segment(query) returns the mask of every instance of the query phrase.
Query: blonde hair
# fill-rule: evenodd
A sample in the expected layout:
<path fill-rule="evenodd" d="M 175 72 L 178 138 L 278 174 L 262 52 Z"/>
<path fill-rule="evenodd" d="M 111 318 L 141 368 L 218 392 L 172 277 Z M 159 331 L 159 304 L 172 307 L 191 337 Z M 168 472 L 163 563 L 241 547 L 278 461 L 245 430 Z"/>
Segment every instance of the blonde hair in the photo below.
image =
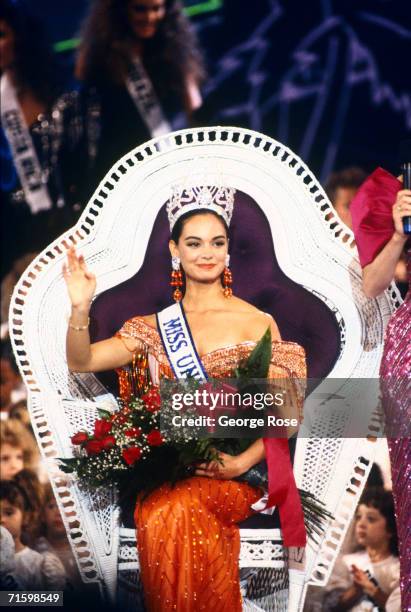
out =
<path fill-rule="evenodd" d="M 20 448 L 23 452 L 23 460 L 25 468 L 35 469 L 38 467 L 39 459 L 39 451 L 35 440 L 33 436 L 23 424 L 18 419 L 7 419 L 0 422 L 0 445 L 8 444 L 15 448 Z"/>
<path fill-rule="evenodd" d="M 27 429 L 32 434 L 32 428 L 30 416 L 27 407 L 27 403 L 25 399 L 23 399 L 18 402 L 12 405 L 9 410 L 9 419 L 15 419 L 21 422 Z"/>

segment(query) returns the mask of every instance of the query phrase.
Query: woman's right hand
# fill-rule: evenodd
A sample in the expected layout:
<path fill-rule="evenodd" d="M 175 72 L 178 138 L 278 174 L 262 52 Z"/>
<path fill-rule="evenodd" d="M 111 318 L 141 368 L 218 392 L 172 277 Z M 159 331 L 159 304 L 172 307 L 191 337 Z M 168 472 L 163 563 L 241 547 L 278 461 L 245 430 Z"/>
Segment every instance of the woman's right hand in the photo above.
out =
<path fill-rule="evenodd" d="M 406 216 L 411 216 L 411 189 L 405 189 L 398 191 L 397 196 L 393 208 L 393 218 L 395 229 L 395 233 L 402 238 L 406 237 L 404 231 L 402 219 Z"/>
<path fill-rule="evenodd" d="M 83 255 L 77 256 L 74 246 L 68 250 L 67 257 L 67 261 L 63 266 L 63 277 L 66 283 L 71 303 L 73 308 L 88 310 L 96 288 L 96 278 L 94 274 L 88 270 Z"/>

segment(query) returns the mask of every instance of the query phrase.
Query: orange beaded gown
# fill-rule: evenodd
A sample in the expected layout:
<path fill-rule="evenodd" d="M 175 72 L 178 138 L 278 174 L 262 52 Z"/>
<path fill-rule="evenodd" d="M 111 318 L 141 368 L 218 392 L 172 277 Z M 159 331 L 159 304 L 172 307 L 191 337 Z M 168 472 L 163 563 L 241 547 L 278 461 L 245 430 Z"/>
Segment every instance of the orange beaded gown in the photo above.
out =
<path fill-rule="evenodd" d="M 250 508 L 261 496 L 261 490 L 242 482 L 196 477 L 192 477 L 179 483 L 172 488 L 167 484 L 161 486 L 142 501 L 137 501 L 134 515 L 137 532 L 137 542 L 145 602 L 148 612 L 191 612 L 210 609 L 214 612 L 240 612 L 242 608 L 238 564 L 240 549 L 240 540 L 238 524 L 255 512 Z M 157 384 L 161 377 L 173 378 L 172 372 L 157 331 L 140 318 L 136 317 L 126 322 L 117 335 L 121 338 L 133 338 L 139 340 L 141 347 L 146 353 L 152 381 Z M 272 345 L 270 377 L 305 378 L 306 372 L 304 349 L 293 342 L 276 341 Z M 216 378 L 228 378 L 241 359 L 246 359 L 256 343 L 245 342 L 217 350 L 200 357 L 209 376 Z M 119 369 L 120 396 L 124 398 L 129 396 L 132 386 L 132 369 Z"/>

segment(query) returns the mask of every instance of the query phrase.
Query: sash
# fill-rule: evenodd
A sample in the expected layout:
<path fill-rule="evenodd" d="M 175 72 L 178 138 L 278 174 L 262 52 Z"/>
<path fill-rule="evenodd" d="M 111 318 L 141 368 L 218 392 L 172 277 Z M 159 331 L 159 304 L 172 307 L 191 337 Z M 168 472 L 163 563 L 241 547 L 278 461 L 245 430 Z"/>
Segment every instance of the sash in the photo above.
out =
<path fill-rule="evenodd" d="M 2 104 L 1 117 L 1 122 L 12 153 L 14 164 L 28 204 L 32 213 L 35 214 L 42 210 L 48 210 L 52 208 L 52 202 L 46 185 L 43 179 L 43 174 L 31 136 L 23 115 L 16 93 L 15 89 L 7 73 L 1 76 L 0 91 Z"/>
<path fill-rule="evenodd" d="M 165 118 L 151 81 L 141 61 L 138 57 L 133 57 L 126 79 L 126 85 L 128 92 L 153 138 L 171 132 L 171 127 Z"/>
<path fill-rule="evenodd" d="M 178 302 L 166 308 L 161 312 L 156 314 L 158 328 L 163 345 L 174 374 L 177 379 L 184 379 L 190 377 L 200 381 L 206 381 L 208 378 L 203 365 L 197 353 L 181 302 Z"/>
<path fill-rule="evenodd" d="M 268 493 L 254 504 L 252 508 L 257 511 L 267 513 L 273 506 L 277 506 L 279 510 L 283 542 L 286 547 L 304 547 L 306 543 L 306 533 L 300 497 L 296 485 L 292 467 L 287 439 L 263 438 L 264 443 L 268 474 Z M 208 377 L 194 344 L 182 303 L 178 302 L 166 308 L 156 315 L 158 330 L 167 356 L 174 374 L 178 380 L 190 377 L 206 382 Z"/>

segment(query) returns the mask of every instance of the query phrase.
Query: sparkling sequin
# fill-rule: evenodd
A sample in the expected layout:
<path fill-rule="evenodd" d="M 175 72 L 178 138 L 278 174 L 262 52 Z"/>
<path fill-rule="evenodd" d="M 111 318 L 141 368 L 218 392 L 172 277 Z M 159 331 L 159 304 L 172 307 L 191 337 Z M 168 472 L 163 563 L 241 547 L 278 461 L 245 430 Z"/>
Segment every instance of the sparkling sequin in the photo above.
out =
<path fill-rule="evenodd" d="M 402 610 L 411 610 L 411 438 L 407 436 L 400 437 L 401 432 L 409 431 L 411 419 L 411 245 L 407 253 L 409 290 L 404 302 L 392 317 L 387 327 L 383 357 L 380 370 L 383 404 L 387 426 L 393 435 L 388 441 L 391 465 L 393 490 L 395 505 L 400 554 L 401 588 Z"/>
<path fill-rule="evenodd" d="M 195 610 L 212 610 L 218 612 L 241 612 L 242 607 L 238 576 L 238 560 L 240 548 L 240 539 L 237 524 L 251 514 L 250 507 L 260 496 L 259 492 L 245 483 L 239 484 L 233 481 L 215 480 L 202 477 L 194 477 L 172 487 L 167 484 L 160 487 L 146 499 L 136 504 L 135 517 L 141 574 L 147 609 L 151 612 L 167 612 L 175 608 L 180 612 L 191 612 Z M 227 508 L 226 496 L 238 496 L 235 507 Z M 198 537 L 199 532 L 207 532 L 212 542 Z M 162 521 L 153 521 L 152 517 L 159 512 Z M 186 541 L 182 536 L 183 532 L 187 537 Z"/>

